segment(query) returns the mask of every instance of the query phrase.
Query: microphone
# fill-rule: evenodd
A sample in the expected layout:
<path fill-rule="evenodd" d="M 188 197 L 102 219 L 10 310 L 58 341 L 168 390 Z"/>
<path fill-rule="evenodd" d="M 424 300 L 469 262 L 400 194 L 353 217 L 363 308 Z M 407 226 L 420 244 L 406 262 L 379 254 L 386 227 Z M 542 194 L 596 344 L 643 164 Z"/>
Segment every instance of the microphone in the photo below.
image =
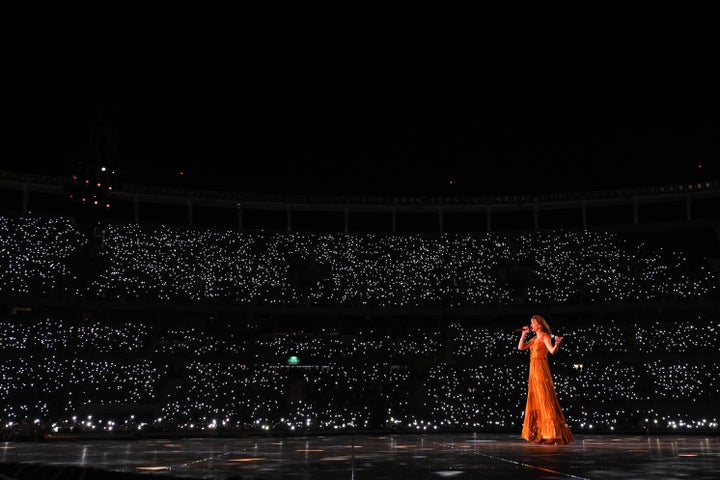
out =
<path fill-rule="evenodd" d="M 522 332 L 526 327 L 530 332 L 530 328 L 526 326 L 523 327 L 515 329 L 515 332 L 518 333 Z"/>

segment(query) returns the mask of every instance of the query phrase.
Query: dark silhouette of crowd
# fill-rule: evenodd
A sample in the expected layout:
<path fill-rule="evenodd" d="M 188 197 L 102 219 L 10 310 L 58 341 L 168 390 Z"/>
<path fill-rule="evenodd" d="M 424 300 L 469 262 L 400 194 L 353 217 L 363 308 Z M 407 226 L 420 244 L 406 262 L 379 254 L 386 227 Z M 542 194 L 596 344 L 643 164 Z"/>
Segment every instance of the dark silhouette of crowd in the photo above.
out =
<path fill-rule="evenodd" d="M 720 333 L 720 313 L 703 302 L 718 298 L 718 274 L 679 251 L 664 251 L 608 233 L 556 231 L 544 233 L 439 235 L 248 233 L 162 226 L 108 225 L 101 244 L 81 233 L 69 218 L 0 217 L 0 293 L 8 305 L 24 305 L 38 299 L 63 301 L 39 308 L 9 308 L 0 320 L 0 418 L 4 440 L 38 439 L 48 435 L 76 434 L 145 435 L 172 432 L 215 434 L 374 431 L 520 431 L 526 385 L 514 380 L 528 374 L 526 352 L 518 352 L 516 326 L 527 320 L 523 314 L 508 328 L 507 319 L 446 317 L 428 322 L 424 315 L 351 326 L 326 321 L 322 328 L 304 328 L 315 307 L 332 306 L 350 310 L 361 307 L 419 309 L 439 306 L 448 309 L 472 306 L 652 305 L 647 309 L 586 310 L 554 315 L 553 324 L 566 338 L 561 352 L 551 360 L 558 395 L 573 432 L 718 431 L 718 366 L 714 360 Z M 215 306 L 303 306 L 291 331 L 280 331 L 264 319 L 241 315 L 218 322 L 175 319 L 177 310 L 161 309 L 151 318 L 128 309 L 108 315 L 86 312 L 88 300 L 127 304 Z M 659 307 L 677 301 L 698 303 L 681 309 Z"/>
<path fill-rule="evenodd" d="M 143 301 L 275 305 L 301 305 L 403 307 L 457 307 L 481 305 L 609 303 L 714 298 L 718 292 L 718 275 L 681 251 L 654 249 L 611 233 L 561 231 L 522 233 L 515 235 L 494 233 L 433 236 L 372 234 L 247 233 L 228 230 L 191 229 L 174 226 L 106 225 L 101 243 L 86 238 L 69 218 L 0 217 L 0 244 L 3 248 L 2 295 L 79 296 L 125 301 Z"/>

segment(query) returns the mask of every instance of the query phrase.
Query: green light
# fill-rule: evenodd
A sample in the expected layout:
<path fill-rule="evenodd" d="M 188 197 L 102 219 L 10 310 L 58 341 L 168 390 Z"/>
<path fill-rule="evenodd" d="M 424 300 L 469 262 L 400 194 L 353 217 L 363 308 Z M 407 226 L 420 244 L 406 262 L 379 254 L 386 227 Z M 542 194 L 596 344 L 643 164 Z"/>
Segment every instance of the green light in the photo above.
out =
<path fill-rule="evenodd" d="M 300 361 L 298 357 L 293 355 L 294 356 L 290 356 L 287 360 L 287 364 L 290 365 L 296 365 L 300 363 Z"/>

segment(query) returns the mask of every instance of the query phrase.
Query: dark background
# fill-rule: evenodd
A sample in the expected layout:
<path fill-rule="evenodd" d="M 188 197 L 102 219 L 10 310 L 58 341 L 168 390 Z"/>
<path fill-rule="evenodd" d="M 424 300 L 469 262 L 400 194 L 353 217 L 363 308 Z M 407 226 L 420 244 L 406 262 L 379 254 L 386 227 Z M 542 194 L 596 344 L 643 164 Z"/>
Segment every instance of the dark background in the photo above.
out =
<path fill-rule="evenodd" d="M 348 195 L 475 195 L 556 192 L 695 182 L 719 178 L 720 128 L 716 74 L 703 47 L 707 39 L 654 36 L 610 44 L 604 36 L 592 39 L 550 36 L 516 38 L 475 35 L 444 37 L 432 32 L 381 38 L 377 32 L 343 36 L 339 25 L 328 35 L 309 32 L 213 33 L 207 24 L 203 35 L 168 33 L 148 41 L 123 30 L 113 42 L 87 35 L 70 42 L 62 35 L 9 54 L 3 112 L 6 125 L 2 169 L 67 176 L 79 163 L 108 164 L 116 171 L 118 183 L 144 183 L 248 192 Z"/>

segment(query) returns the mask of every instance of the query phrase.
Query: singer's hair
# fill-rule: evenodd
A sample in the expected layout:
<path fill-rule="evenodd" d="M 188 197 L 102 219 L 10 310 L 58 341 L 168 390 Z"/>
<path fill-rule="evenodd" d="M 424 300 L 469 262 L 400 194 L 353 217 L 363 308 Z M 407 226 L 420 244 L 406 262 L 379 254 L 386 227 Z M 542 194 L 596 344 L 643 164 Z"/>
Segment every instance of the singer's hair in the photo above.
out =
<path fill-rule="evenodd" d="M 553 335 L 553 332 L 545 318 L 540 315 L 533 315 L 530 319 L 534 318 L 542 327 L 544 332 L 548 333 L 549 335 Z"/>

